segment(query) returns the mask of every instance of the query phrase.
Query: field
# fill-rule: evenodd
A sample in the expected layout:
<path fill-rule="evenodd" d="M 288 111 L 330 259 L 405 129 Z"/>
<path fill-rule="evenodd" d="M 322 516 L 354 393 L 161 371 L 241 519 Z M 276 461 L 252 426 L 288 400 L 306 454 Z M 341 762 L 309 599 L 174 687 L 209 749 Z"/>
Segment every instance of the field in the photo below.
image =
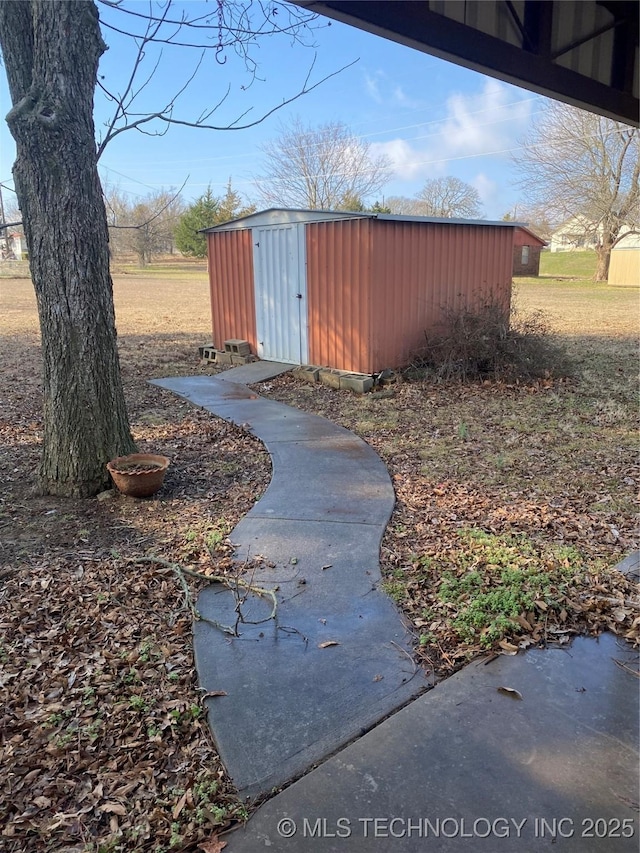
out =
<path fill-rule="evenodd" d="M 0 470 L 4 487 L 0 495 L 0 679 L 3 778 L 0 782 L 0 846 L 9 851 L 140 851 L 195 850 L 198 841 L 246 815 L 221 767 L 205 723 L 192 665 L 189 612 L 175 574 L 158 563 L 139 562 L 149 554 L 196 569 L 233 570 L 227 534 L 269 484 L 269 457 L 255 439 L 146 383 L 152 377 L 216 372 L 198 362 L 197 347 L 210 341 L 206 275 L 199 269 L 119 270 L 114 280 L 121 364 L 134 435 L 140 449 L 166 454 L 173 461 L 164 488 L 155 499 L 139 502 L 109 493 L 99 500 L 69 501 L 40 496 L 36 492 L 41 420 L 39 337 L 34 299 L 29 280 L 1 280 Z M 491 380 L 465 384 L 404 381 L 362 397 L 299 383 L 288 375 L 259 387 L 259 393 L 326 416 L 359 434 L 379 452 L 392 476 L 398 502 L 383 542 L 381 559 L 385 588 L 406 612 L 415 629 L 417 660 L 443 677 L 478 653 L 513 652 L 528 645 L 564 641 L 574 632 L 613 629 L 633 640 L 639 627 L 636 592 L 610 568 L 638 546 L 638 289 L 593 285 L 582 267 L 574 277 L 518 280 L 517 301 L 520 310 L 544 309 L 572 360 L 569 377 L 508 384 Z"/>
<path fill-rule="evenodd" d="M 540 272 L 541 277 L 559 279 L 566 278 L 588 282 L 591 282 L 595 273 L 597 257 L 594 251 L 585 250 L 583 251 L 557 252 L 543 251 L 541 255 Z"/>

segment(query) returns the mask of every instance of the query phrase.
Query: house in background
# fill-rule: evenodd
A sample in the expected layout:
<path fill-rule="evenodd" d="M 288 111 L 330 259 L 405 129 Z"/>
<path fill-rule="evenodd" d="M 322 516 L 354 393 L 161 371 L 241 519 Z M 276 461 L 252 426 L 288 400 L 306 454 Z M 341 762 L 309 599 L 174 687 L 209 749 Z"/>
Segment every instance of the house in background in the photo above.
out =
<path fill-rule="evenodd" d="M 248 340 L 252 353 L 262 359 L 326 367 L 367 374 L 404 365 L 425 346 L 425 336 L 442 328 L 446 311 L 480 308 L 490 302 L 499 303 L 509 315 L 513 272 L 514 230 L 518 223 L 444 219 L 368 213 L 304 210 L 270 209 L 203 230 L 207 237 L 214 348 L 223 349 L 226 340 Z"/>
<path fill-rule="evenodd" d="M 538 276 L 540 265 L 540 255 L 543 248 L 547 246 L 546 242 L 531 231 L 527 227 L 520 225 L 516 225 L 514 230 L 513 249 L 513 276 Z"/>
<path fill-rule="evenodd" d="M 586 250 L 595 250 L 598 234 L 598 229 L 593 221 L 582 215 L 578 215 L 568 220 L 556 229 L 551 236 L 550 247 L 551 252 Z"/>
<path fill-rule="evenodd" d="M 23 251 L 26 251 L 26 246 L 24 246 L 24 236 L 18 232 L 10 232 L 5 236 L 4 232 L 0 232 L 0 260 L 21 260 L 23 257 Z"/>
<path fill-rule="evenodd" d="M 611 252 L 608 280 L 608 285 L 629 286 L 640 286 L 640 233 L 628 233 L 615 245 Z"/>

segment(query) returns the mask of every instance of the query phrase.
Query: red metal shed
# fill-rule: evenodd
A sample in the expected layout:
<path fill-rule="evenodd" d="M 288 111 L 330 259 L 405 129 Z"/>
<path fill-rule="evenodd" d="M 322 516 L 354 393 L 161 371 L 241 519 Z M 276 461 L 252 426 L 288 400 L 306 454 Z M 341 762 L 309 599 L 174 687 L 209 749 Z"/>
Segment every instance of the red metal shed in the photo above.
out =
<path fill-rule="evenodd" d="M 514 230 L 513 257 L 513 276 L 539 276 L 540 255 L 543 248 L 548 244 L 526 227 L 521 225 L 517 225 Z"/>
<path fill-rule="evenodd" d="M 207 229 L 213 344 L 222 350 L 225 339 L 245 339 L 260 358 L 296 364 L 311 364 L 362 373 L 372 373 L 406 364 L 424 344 L 425 332 L 432 332 L 443 322 L 443 310 L 479 306 L 497 300 L 508 312 L 511 295 L 515 223 L 442 219 L 362 213 L 271 209 Z"/>

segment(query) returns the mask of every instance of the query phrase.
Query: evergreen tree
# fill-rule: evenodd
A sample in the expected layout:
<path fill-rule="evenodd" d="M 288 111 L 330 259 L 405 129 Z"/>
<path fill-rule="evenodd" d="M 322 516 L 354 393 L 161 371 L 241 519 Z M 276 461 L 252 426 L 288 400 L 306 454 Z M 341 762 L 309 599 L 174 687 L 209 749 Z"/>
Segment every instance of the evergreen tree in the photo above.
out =
<path fill-rule="evenodd" d="M 217 224 L 220 220 L 220 200 L 213 195 L 210 185 L 204 194 L 197 199 L 186 211 L 181 218 L 174 234 L 176 245 L 179 251 L 186 255 L 201 258 L 206 257 L 206 240 L 204 235 L 198 232 L 202 229 Z"/>
<path fill-rule="evenodd" d="M 227 221 L 251 214 L 256 210 L 255 205 L 243 206 L 241 197 L 236 191 L 232 189 L 231 178 L 229 178 L 224 196 L 219 199 L 219 216 L 216 224 L 220 224 Z"/>
<path fill-rule="evenodd" d="M 220 197 L 213 196 L 210 185 L 204 194 L 197 199 L 187 210 L 181 218 L 174 235 L 177 248 L 182 253 L 189 256 L 201 258 L 206 257 L 207 248 L 205 235 L 199 233 L 200 230 L 235 219 L 256 211 L 254 206 L 243 207 L 241 196 L 233 189 L 229 178 L 224 196 Z"/>
<path fill-rule="evenodd" d="M 372 212 L 382 214 L 391 214 L 392 212 L 390 207 L 384 204 L 384 200 L 381 202 L 377 200 L 369 209 Z"/>

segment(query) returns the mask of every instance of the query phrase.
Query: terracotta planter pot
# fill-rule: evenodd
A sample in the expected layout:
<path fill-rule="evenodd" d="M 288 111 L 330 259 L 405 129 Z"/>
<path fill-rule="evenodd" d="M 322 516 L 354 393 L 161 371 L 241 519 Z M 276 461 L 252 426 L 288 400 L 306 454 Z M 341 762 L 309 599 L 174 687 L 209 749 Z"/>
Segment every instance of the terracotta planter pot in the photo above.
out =
<path fill-rule="evenodd" d="M 107 468 L 118 490 L 125 495 L 136 497 L 146 497 L 154 494 L 161 488 L 170 460 L 166 457 L 161 455 L 137 453 L 114 459 L 107 464 Z"/>

